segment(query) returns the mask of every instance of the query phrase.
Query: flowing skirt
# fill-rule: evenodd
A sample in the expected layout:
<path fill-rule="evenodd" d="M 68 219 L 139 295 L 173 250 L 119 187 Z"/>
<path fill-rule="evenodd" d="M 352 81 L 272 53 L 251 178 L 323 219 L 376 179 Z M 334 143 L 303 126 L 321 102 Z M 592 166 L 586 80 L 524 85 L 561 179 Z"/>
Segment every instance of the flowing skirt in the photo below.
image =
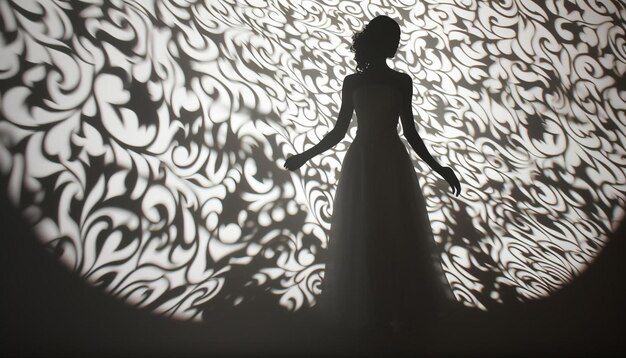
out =
<path fill-rule="evenodd" d="M 412 330 L 429 324 L 440 303 L 449 298 L 449 289 L 438 260 L 434 256 L 434 242 L 425 203 L 413 165 L 405 147 L 397 136 L 383 140 L 377 139 L 374 143 L 357 135 L 345 157 L 335 197 L 329 242 L 326 254 L 326 266 L 319 305 L 321 311 L 327 319 L 334 323 L 360 329 Z"/>

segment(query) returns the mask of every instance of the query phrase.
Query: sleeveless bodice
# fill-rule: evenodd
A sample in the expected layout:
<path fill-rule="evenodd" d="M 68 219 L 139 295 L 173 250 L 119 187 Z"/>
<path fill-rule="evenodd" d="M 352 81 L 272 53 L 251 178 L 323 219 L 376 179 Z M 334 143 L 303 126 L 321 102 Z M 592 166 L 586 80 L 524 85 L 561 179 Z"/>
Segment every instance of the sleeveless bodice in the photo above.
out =
<path fill-rule="evenodd" d="M 400 99 L 401 93 L 394 86 L 382 84 L 360 86 L 354 90 L 352 96 L 358 124 L 357 134 L 357 138 L 365 136 L 369 138 L 372 137 L 383 138 L 392 136 L 397 137 L 397 127 L 400 110 Z"/>

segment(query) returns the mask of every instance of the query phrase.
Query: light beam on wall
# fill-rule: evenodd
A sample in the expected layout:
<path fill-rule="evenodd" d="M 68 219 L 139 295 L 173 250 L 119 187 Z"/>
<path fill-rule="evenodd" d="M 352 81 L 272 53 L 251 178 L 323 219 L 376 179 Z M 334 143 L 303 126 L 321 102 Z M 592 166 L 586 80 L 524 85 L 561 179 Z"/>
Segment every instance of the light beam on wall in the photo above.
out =
<path fill-rule="evenodd" d="M 626 186 L 626 90 L 622 79 L 626 70 L 626 10 L 623 2 L 547 1 L 543 7 L 529 1 L 382 1 L 380 6 L 364 1 L 248 1 L 72 1 L 0 1 L 0 171 L 14 205 L 32 224 L 42 243 L 71 271 L 126 302 L 175 318 L 200 320 L 205 307 L 221 297 L 237 305 L 256 295 L 268 294 L 288 309 L 297 310 L 314 305 L 320 289 L 334 190 L 343 157 L 355 130 L 336 149 L 314 159 L 299 175 L 283 171 L 281 160 L 318 142 L 333 126 L 340 102 L 341 79 L 355 68 L 349 48 L 352 34 L 377 14 L 386 14 L 398 20 L 404 33 L 393 67 L 414 77 L 414 109 L 420 133 L 441 163 L 452 166 L 462 177 L 464 193 L 459 197 L 449 196 L 444 183 L 414 156 L 443 266 L 456 298 L 464 304 L 485 309 L 494 304 L 543 297 L 567 284 L 592 262 L 623 217 Z"/>

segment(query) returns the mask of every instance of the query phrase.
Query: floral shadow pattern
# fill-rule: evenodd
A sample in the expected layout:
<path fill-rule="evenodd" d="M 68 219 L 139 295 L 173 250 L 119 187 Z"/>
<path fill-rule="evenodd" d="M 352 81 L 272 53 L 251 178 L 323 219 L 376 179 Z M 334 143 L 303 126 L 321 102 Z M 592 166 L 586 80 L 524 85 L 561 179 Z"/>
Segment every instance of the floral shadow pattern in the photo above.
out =
<path fill-rule="evenodd" d="M 623 3 L 588 1 L 382 1 L 375 4 L 365 1 L 117 1 L 0 1 L 0 172 L 14 206 L 24 215 L 47 248 L 82 279 L 133 305 L 178 319 L 201 320 L 203 311 L 219 299 L 236 306 L 260 296 L 293 311 L 315 305 L 324 271 L 324 257 L 336 180 L 349 140 L 314 161 L 299 176 L 282 170 L 282 159 L 317 142 L 335 124 L 342 78 L 355 68 L 349 48 L 351 35 L 377 14 L 385 14 L 398 20 L 404 32 L 393 67 L 414 76 L 414 109 L 420 133 L 442 164 L 452 166 L 465 179 L 462 197 L 440 196 L 446 185 L 432 175 L 420 177 L 444 270 L 458 302 L 482 309 L 511 301 L 544 297 L 571 281 L 593 260 L 622 219 L 626 186 L 626 90 L 621 79 L 626 71 L 626 10 Z M 415 158 L 416 171 L 426 173 L 427 168 Z"/>

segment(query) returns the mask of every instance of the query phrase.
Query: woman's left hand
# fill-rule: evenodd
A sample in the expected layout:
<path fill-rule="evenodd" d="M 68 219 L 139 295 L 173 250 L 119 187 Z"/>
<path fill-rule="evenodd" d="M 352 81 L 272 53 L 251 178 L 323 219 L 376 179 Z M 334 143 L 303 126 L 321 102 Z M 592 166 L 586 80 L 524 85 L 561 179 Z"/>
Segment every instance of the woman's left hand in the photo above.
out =
<path fill-rule="evenodd" d="M 452 169 L 453 168 L 447 167 L 443 167 L 439 170 L 439 174 L 447 181 L 450 186 L 452 190 L 453 195 L 454 195 L 458 196 L 461 190 L 460 182 L 459 180 Z"/>
<path fill-rule="evenodd" d="M 309 160 L 302 154 L 297 154 L 288 158 L 285 162 L 284 167 L 289 170 L 294 171 L 296 170 L 306 163 Z"/>

